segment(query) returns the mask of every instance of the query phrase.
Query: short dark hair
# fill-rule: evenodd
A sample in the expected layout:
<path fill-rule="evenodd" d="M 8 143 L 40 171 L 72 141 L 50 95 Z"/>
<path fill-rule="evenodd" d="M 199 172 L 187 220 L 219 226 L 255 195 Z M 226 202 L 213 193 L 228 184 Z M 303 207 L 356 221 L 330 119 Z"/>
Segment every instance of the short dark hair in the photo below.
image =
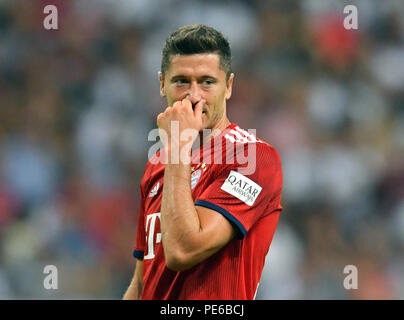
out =
<path fill-rule="evenodd" d="M 181 27 L 168 37 L 162 52 L 161 70 L 163 77 L 170 66 L 170 60 L 172 55 L 181 54 L 187 55 L 188 54 L 211 53 L 218 53 L 220 60 L 220 68 L 226 72 L 226 81 L 228 80 L 231 73 L 231 51 L 229 43 L 222 33 L 211 27 L 201 24 L 196 25 L 189 25 Z"/>

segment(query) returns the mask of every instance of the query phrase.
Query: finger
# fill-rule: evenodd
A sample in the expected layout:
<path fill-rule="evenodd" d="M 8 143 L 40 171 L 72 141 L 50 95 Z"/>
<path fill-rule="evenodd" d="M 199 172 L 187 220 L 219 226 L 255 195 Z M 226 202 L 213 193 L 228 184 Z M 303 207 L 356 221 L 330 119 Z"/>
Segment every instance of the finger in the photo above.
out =
<path fill-rule="evenodd" d="M 194 111 L 194 113 L 197 119 L 200 119 L 202 116 L 203 108 L 206 102 L 206 100 L 204 99 L 200 100 L 196 105 Z"/>
<path fill-rule="evenodd" d="M 192 109 L 192 103 L 189 97 L 189 94 L 187 97 L 182 100 L 182 104 L 185 106 L 187 106 L 187 107 Z"/>
<path fill-rule="evenodd" d="M 182 101 L 179 100 L 175 102 L 172 107 L 175 108 L 177 108 L 181 106 L 182 105 Z"/>
<path fill-rule="evenodd" d="M 158 128 L 160 126 L 161 122 L 162 121 L 164 117 L 164 113 L 160 113 L 157 117 L 157 122 Z"/>

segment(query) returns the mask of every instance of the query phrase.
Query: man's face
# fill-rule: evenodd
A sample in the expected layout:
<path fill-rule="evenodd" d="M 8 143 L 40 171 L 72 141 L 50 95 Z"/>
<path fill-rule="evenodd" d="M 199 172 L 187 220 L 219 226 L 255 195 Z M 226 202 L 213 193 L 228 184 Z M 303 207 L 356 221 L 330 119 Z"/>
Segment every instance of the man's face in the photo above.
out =
<path fill-rule="evenodd" d="M 202 113 L 203 128 L 212 129 L 221 121 L 226 117 L 226 101 L 230 98 L 232 90 L 233 75 L 232 73 L 226 83 L 226 73 L 219 66 L 220 58 L 218 54 L 214 53 L 201 53 L 203 54 L 181 55 L 176 55 L 172 56 L 170 66 L 165 75 L 164 80 L 161 73 L 159 73 L 160 85 L 160 93 L 167 98 L 168 106 L 172 106 L 176 101 L 180 101 L 187 97 L 190 100 L 194 108 L 197 103 L 202 99 L 206 100 Z"/>

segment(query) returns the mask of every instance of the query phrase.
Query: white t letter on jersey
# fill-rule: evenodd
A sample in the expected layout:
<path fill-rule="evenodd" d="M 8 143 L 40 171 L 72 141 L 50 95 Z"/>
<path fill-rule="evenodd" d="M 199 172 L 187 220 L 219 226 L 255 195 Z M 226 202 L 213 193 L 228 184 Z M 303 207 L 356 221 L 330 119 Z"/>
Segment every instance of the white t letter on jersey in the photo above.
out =
<path fill-rule="evenodd" d="M 154 250 L 154 242 L 155 226 L 157 218 L 157 216 L 160 220 L 162 214 L 158 213 L 153 213 L 155 214 L 151 214 L 147 215 L 146 224 L 146 232 L 147 236 L 146 237 L 146 241 L 148 245 L 148 254 L 143 258 L 146 259 L 152 259 L 155 257 Z M 156 243 L 160 243 L 161 241 L 161 233 L 157 233 L 156 236 Z M 150 227 L 149 224 L 149 220 L 150 222 Z"/>

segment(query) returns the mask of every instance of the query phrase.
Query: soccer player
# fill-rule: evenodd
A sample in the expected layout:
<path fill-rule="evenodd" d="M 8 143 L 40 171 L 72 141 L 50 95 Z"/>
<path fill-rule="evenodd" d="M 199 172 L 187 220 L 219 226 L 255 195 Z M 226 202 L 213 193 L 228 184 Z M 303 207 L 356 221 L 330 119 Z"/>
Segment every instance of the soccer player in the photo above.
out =
<path fill-rule="evenodd" d="M 282 169 L 279 155 L 273 147 L 228 120 L 226 110 L 226 101 L 231 98 L 234 75 L 231 71 L 231 53 L 229 43 L 219 31 L 204 25 L 182 26 L 167 39 L 163 50 L 161 71 L 159 75 L 161 95 L 167 98 L 168 106 L 164 112 L 158 115 L 157 122 L 164 149 L 158 151 L 147 163 L 141 183 L 141 200 L 134 256 L 137 260 L 134 276 L 123 299 L 254 299 L 265 261 L 278 221 L 281 210 Z M 202 140 L 204 129 L 211 129 L 210 134 Z M 195 143 L 199 141 L 199 148 L 195 148 Z"/>

